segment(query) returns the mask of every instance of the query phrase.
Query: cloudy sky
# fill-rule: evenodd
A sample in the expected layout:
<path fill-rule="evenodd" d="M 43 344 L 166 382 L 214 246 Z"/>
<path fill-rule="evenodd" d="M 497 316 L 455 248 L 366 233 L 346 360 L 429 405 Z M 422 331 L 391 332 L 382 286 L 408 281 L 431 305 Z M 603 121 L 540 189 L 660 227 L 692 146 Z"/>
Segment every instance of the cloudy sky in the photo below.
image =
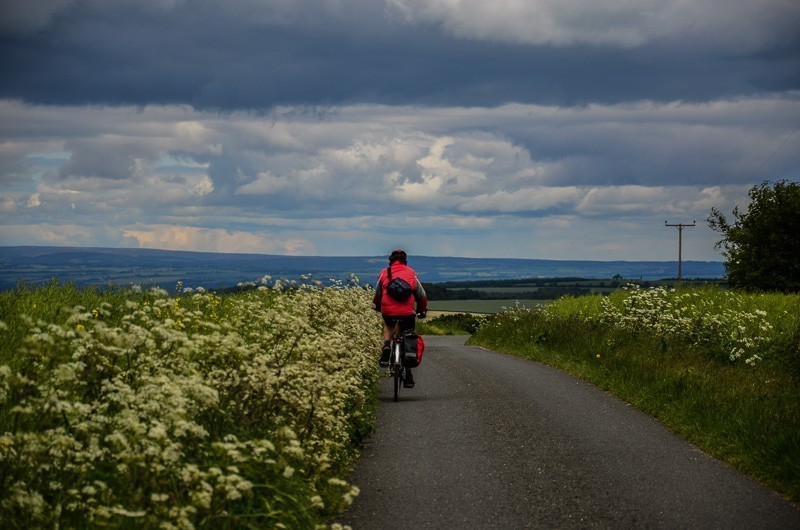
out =
<path fill-rule="evenodd" d="M 712 206 L 727 212 L 747 205 L 747 190 L 765 180 L 800 180 L 800 8 L 797 0 L 98 0 L 0 0 L 0 245 L 97 246 L 312 255 L 379 255 L 399 246 L 416 255 L 612 260 L 676 260 L 678 232 L 664 223 L 698 223 L 683 231 L 683 259 L 720 260 L 714 244 L 720 237 L 705 224 Z"/>

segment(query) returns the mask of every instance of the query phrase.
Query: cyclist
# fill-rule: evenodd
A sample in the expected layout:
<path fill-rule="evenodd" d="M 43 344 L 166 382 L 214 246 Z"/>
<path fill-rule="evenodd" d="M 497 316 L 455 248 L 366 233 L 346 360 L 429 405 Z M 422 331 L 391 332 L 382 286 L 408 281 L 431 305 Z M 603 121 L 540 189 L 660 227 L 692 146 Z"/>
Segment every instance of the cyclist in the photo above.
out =
<path fill-rule="evenodd" d="M 401 332 L 413 331 L 415 323 L 415 316 L 425 318 L 427 309 L 427 296 L 414 270 L 407 265 L 407 253 L 403 250 L 394 250 L 390 255 L 388 268 L 381 271 L 378 277 L 373 302 L 373 308 L 382 313 L 384 324 L 383 338 L 384 343 L 380 360 L 380 366 L 388 366 L 391 349 L 391 341 L 394 330 L 395 323 L 399 322 Z M 404 387 L 413 388 L 415 383 L 410 369 L 406 368 L 406 378 L 404 382 Z"/>

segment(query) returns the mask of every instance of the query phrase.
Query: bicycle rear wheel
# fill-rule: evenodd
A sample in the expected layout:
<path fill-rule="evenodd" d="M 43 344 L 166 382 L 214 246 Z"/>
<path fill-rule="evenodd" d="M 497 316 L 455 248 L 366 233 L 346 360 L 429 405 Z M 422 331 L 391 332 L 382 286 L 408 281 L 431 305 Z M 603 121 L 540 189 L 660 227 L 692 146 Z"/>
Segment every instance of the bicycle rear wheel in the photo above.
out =
<path fill-rule="evenodd" d="M 397 402 L 399 398 L 399 393 L 403 378 L 403 370 L 401 352 L 401 345 L 396 342 L 393 345 L 392 357 L 391 361 L 393 364 L 394 401 Z"/>
<path fill-rule="evenodd" d="M 395 367 L 393 378 L 394 378 L 394 401 L 397 402 L 399 398 L 399 391 L 401 382 L 401 378 L 400 374 L 401 370 L 399 366 Z"/>

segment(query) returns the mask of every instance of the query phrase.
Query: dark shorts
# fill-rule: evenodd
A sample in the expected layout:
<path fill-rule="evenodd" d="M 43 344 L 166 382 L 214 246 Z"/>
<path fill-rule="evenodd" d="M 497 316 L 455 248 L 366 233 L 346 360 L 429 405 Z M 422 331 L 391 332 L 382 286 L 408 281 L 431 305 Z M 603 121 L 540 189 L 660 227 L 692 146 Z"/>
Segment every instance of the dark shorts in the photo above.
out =
<path fill-rule="evenodd" d="M 413 332 L 415 325 L 415 315 L 399 316 L 393 316 L 383 315 L 383 319 L 388 326 L 392 328 L 398 323 L 399 323 L 401 331 L 406 332 Z"/>

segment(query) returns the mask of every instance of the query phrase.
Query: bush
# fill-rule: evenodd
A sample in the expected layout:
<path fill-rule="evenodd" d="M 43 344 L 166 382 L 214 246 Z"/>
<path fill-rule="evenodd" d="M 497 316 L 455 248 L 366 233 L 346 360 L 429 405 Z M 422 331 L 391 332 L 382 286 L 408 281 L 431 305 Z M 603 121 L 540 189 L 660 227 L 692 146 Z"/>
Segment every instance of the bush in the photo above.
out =
<path fill-rule="evenodd" d="M 768 312 L 757 308 L 751 309 L 747 296 L 718 288 L 679 290 L 661 287 L 644 290 L 632 284 L 619 296 L 603 299 L 602 306 L 603 310 L 598 318 L 600 322 L 636 333 L 646 333 L 659 337 L 664 341 L 673 341 L 685 344 L 709 355 L 734 362 L 741 359 L 750 364 L 760 361 L 769 350 L 769 343 L 774 339 L 773 326 L 767 318 Z"/>

